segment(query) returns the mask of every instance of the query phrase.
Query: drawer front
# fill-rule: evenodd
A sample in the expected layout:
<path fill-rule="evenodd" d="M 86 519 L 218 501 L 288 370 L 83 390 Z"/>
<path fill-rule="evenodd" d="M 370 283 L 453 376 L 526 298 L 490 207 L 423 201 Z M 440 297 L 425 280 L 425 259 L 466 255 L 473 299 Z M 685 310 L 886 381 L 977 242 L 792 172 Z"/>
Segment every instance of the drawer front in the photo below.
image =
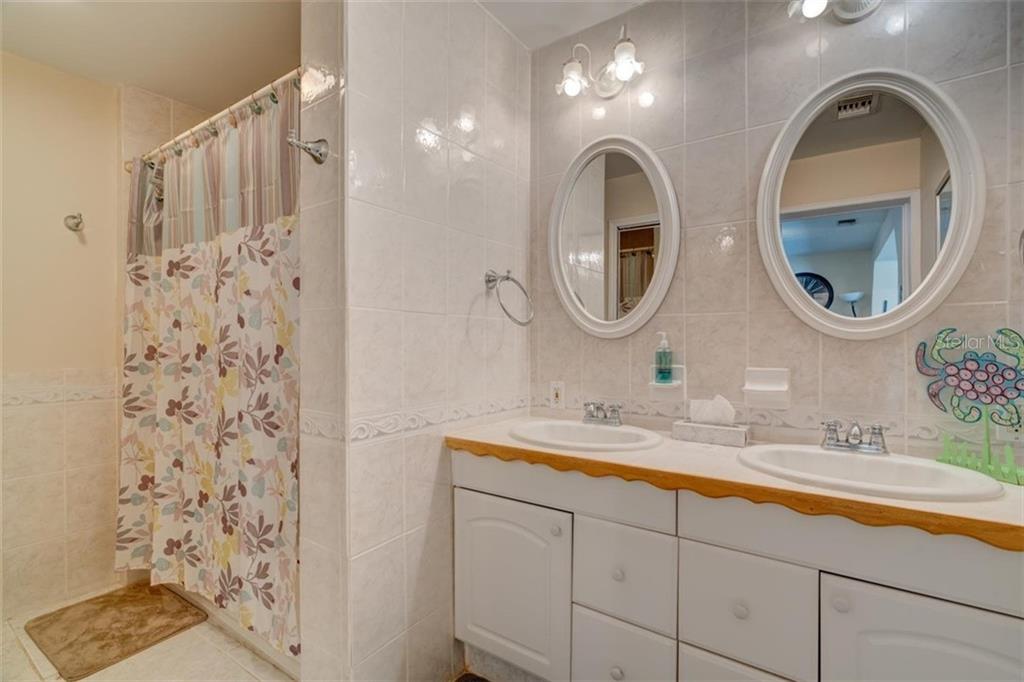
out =
<path fill-rule="evenodd" d="M 671 681 L 676 680 L 676 641 L 601 614 L 578 605 L 573 605 L 572 666 L 572 679 L 584 682 L 610 681 L 614 682 Z"/>
<path fill-rule="evenodd" d="M 574 524 L 573 601 L 674 638 L 676 634 L 677 541 L 675 537 L 583 516 L 576 514 Z"/>
<path fill-rule="evenodd" d="M 679 682 L 785 682 L 784 679 L 740 663 L 682 643 L 679 646 Z"/>
<path fill-rule="evenodd" d="M 522 461 L 505 461 L 492 457 L 481 457 L 462 451 L 452 451 L 453 482 L 457 486 L 596 517 L 671 534 L 676 534 L 676 492 L 657 488 L 643 481 L 628 481 L 612 476 L 596 478 L 574 471 L 561 472 L 541 464 L 532 464 Z"/>
<path fill-rule="evenodd" d="M 818 668 L 818 571 L 686 540 L 680 540 L 679 559 L 679 639 L 794 680 L 815 680 Z"/>

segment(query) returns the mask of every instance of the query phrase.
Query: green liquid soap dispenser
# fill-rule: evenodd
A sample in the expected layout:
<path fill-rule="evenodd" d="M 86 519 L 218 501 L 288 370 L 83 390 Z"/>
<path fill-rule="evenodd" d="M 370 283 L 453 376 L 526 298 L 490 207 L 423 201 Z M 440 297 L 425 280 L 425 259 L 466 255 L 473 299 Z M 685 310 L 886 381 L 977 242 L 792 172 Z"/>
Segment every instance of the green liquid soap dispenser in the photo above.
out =
<path fill-rule="evenodd" d="M 664 384 L 671 384 L 673 380 L 673 358 L 672 351 L 669 345 L 666 332 L 658 332 L 662 337 L 655 353 L 655 383 Z"/>

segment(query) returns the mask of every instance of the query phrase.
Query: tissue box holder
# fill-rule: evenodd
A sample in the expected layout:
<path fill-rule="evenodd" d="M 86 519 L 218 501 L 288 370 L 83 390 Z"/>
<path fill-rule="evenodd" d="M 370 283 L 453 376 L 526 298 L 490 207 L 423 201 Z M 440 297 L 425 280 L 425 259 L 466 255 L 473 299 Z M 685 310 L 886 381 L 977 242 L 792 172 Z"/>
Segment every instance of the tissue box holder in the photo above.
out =
<path fill-rule="evenodd" d="M 743 447 L 747 444 L 748 436 L 748 428 L 744 426 L 729 426 L 705 424 L 681 420 L 673 422 L 672 433 L 672 439 L 716 445 Z"/>

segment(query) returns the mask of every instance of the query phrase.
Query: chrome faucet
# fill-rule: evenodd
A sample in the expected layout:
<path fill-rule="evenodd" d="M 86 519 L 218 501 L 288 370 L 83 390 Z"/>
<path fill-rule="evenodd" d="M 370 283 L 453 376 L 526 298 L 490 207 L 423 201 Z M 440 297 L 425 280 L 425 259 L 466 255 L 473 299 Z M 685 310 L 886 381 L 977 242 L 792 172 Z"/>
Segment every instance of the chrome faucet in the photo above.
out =
<path fill-rule="evenodd" d="M 583 423 L 588 424 L 600 424 L 614 426 L 622 426 L 621 411 L 622 405 L 618 403 L 611 403 L 607 405 L 602 401 L 585 401 L 583 405 L 584 412 L 583 419 Z"/>
<path fill-rule="evenodd" d="M 825 433 L 821 445 L 822 449 L 858 452 L 868 454 L 889 454 L 884 435 L 885 427 L 878 423 L 871 425 L 866 442 L 862 428 L 856 420 L 852 421 L 845 433 L 845 437 L 840 437 L 841 422 L 834 419 L 829 419 L 821 423 Z"/>

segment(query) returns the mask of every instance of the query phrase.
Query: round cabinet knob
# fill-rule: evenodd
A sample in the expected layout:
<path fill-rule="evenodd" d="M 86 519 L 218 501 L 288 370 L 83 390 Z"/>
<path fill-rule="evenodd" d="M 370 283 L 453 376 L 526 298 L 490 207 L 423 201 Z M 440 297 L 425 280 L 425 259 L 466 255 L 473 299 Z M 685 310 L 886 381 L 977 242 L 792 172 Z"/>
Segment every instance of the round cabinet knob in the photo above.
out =
<path fill-rule="evenodd" d="M 840 613 L 848 613 L 851 609 L 851 604 L 848 598 L 844 596 L 839 596 L 837 595 L 832 598 L 831 602 L 834 610 Z"/>
<path fill-rule="evenodd" d="M 617 666 L 615 666 L 610 669 L 610 676 L 613 680 L 620 681 L 624 679 L 625 675 L 623 669 Z"/>
<path fill-rule="evenodd" d="M 743 601 L 735 601 L 731 607 L 731 611 L 735 618 L 742 620 L 749 618 L 750 610 L 748 606 Z"/>
<path fill-rule="evenodd" d="M 552 536 L 556 537 L 560 537 L 562 535 L 562 531 L 561 527 L 557 525 L 553 525 L 550 530 Z"/>
<path fill-rule="evenodd" d="M 624 570 L 620 568 L 617 568 L 612 571 L 611 576 L 613 580 L 617 582 L 621 582 L 625 581 L 626 575 Z"/>

